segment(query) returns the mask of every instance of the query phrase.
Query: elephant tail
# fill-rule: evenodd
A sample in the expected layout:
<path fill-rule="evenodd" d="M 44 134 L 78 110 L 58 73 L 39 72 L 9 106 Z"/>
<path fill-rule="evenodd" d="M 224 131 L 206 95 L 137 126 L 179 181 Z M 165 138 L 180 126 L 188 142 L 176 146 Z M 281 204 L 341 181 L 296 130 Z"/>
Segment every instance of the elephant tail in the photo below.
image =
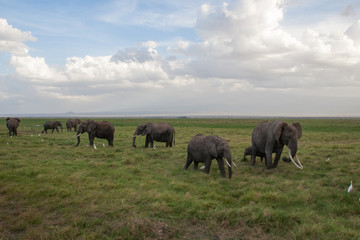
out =
<path fill-rule="evenodd" d="M 174 130 L 173 141 L 174 147 L 175 145 L 175 132 Z"/>

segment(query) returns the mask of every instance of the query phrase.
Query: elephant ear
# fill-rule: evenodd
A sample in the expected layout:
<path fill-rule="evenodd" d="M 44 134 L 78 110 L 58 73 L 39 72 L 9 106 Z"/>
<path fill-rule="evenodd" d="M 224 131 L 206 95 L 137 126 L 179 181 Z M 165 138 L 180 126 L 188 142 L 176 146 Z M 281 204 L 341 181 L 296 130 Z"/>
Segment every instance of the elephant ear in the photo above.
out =
<path fill-rule="evenodd" d="M 300 139 L 302 135 L 302 128 L 300 123 L 298 122 L 292 124 L 297 130 L 297 139 Z"/>
<path fill-rule="evenodd" d="M 204 140 L 205 150 L 207 150 L 211 157 L 217 157 L 217 146 L 215 140 L 214 141 L 214 136 L 207 136 Z"/>
<path fill-rule="evenodd" d="M 217 145 L 216 150 L 217 150 L 217 154 L 218 156 L 222 156 L 223 158 L 223 154 L 226 150 L 227 147 L 228 149 L 228 144 L 224 141 L 220 141 Z"/>
<path fill-rule="evenodd" d="M 287 126 L 288 124 L 281 121 L 277 121 L 279 122 L 276 122 L 272 133 L 275 138 L 275 139 L 278 143 L 280 139 L 280 137 L 282 133 L 283 128 Z"/>
<path fill-rule="evenodd" d="M 149 134 L 153 131 L 153 127 L 151 123 L 147 123 L 142 135 L 145 135 Z"/>
<path fill-rule="evenodd" d="M 87 128 L 87 132 L 91 132 L 95 130 L 97 127 L 97 126 L 96 122 L 92 121 L 91 120 L 88 124 Z"/>
<path fill-rule="evenodd" d="M 20 124 L 20 119 L 19 118 L 14 118 L 19 122 Z"/>
<path fill-rule="evenodd" d="M 7 117 L 6 120 L 7 121 L 11 118 Z"/>

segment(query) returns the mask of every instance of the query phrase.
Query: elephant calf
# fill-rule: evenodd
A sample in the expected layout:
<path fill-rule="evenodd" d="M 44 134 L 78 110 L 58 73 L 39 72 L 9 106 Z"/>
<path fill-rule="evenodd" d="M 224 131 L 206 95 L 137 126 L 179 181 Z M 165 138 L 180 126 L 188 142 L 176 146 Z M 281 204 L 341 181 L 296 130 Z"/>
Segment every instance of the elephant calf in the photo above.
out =
<path fill-rule="evenodd" d="M 246 156 L 251 156 L 252 152 L 252 146 L 248 146 L 250 147 L 245 148 L 243 156 L 243 161 L 246 161 Z M 263 161 L 263 158 L 267 158 L 266 157 L 265 153 L 264 153 L 257 151 L 256 154 L 256 156 L 261 158 L 261 161 Z"/>
<path fill-rule="evenodd" d="M 52 121 L 48 121 L 43 124 L 44 130 L 40 133 L 47 133 L 48 128 L 49 129 L 52 129 L 52 133 L 53 133 L 55 129 L 56 129 L 59 134 L 58 126 L 59 127 L 61 127 L 61 131 L 63 130 L 62 125 L 63 124 L 59 121 L 58 121 L 50 122 Z"/>
<path fill-rule="evenodd" d="M 8 118 L 10 117 L 6 118 L 6 125 L 9 131 L 9 136 L 13 136 L 11 135 L 17 136 L 17 129 L 19 125 L 20 121 L 20 119 L 16 118 Z"/>
<path fill-rule="evenodd" d="M 81 122 L 81 120 L 79 119 L 68 119 L 66 123 L 67 130 L 68 132 L 72 130 L 73 127 L 74 129 L 75 133 L 77 131 L 77 127 Z"/>
<path fill-rule="evenodd" d="M 187 152 L 187 161 L 184 167 L 185 170 L 187 170 L 190 164 L 194 161 L 194 169 L 197 170 L 199 162 L 205 163 L 205 170 L 204 168 L 205 173 L 209 173 L 212 160 L 216 158 L 220 171 L 220 175 L 225 178 L 225 173 L 223 157 L 228 165 L 228 170 L 229 178 L 233 177 L 232 176 L 232 159 L 229 145 L 225 140 L 217 136 L 213 135 L 209 136 L 205 136 L 200 133 L 192 138 L 188 145 Z"/>

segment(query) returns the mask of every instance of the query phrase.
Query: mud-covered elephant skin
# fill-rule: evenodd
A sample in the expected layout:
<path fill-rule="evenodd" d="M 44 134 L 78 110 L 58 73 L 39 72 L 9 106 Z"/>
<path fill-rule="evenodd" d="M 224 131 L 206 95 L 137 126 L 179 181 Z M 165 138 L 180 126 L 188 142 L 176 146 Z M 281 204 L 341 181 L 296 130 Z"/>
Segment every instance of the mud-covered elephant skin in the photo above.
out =
<path fill-rule="evenodd" d="M 9 136 L 13 136 L 11 135 L 17 136 L 17 129 L 19 125 L 20 121 L 20 119 L 18 118 L 12 118 L 8 117 L 7 119 L 6 117 L 6 125 L 9 131 Z"/>
<path fill-rule="evenodd" d="M 149 144 L 151 148 L 154 148 L 154 141 L 160 142 L 164 142 L 166 143 L 166 147 L 172 147 L 173 142 L 175 146 L 175 132 L 174 127 L 167 123 L 143 123 L 145 124 L 138 125 L 135 131 L 133 138 L 133 147 L 136 147 L 135 140 L 136 142 L 136 137 L 139 135 L 145 136 L 146 134 L 145 144 L 145 148 L 148 148 Z"/>
<path fill-rule="evenodd" d="M 43 124 L 44 130 L 40 133 L 47 133 L 48 128 L 49 129 L 52 129 L 52 132 L 50 133 L 53 133 L 55 129 L 59 134 L 59 130 L 58 127 L 60 127 L 62 132 L 62 129 L 63 131 L 62 124 L 60 121 L 48 121 Z"/>
<path fill-rule="evenodd" d="M 230 146 L 228 145 L 227 141 L 216 135 L 205 136 L 201 134 L 198 134 L 191 139 L 188 145 L 187 150 L 187 160 L 184 169 L 187 170 L 190 164 L 194 161 L 194 169 L 197 170 L 200 162 L 205 163 L 205 173 L 209 173 L 211 165 L 213 159 L 217 160 L 220 171 L 220 175 L 225 178 L 224 158 L 228 166 L 228 174 L 230 179 L 232 176 L 232 159 L 230 150 Z"/>
<path fill-rule="evenodd" d="M 113 146 L 114 136 L 115 129 L 112 124 L 106 121 L 103 121 L 99 122 L 91 120 L 87 120 L 87 121 L 81 123 L 78 128 L 77 135 L 77 139 L 78 141 L 76 146 L 78 146 L 80 142 L 80 135 L 83 133 L 87 132 L 89 137 L 90 145 L 91 146 L 93 146 L 95 137 L 98 138 L 105 139 L 108 141 L 108 145 L 112 147 Z"/>
<path fill-rule="evenodd" d="M 289 156 L 292 162 L 298 167 L 302 169 L 303 168 L 300 162 L 297 158 L 296 154 L 298 149 L 298 145 L 297 141 L 301 138 L 302 134 L 302 128 L 300 123 L 288 124 L 282 121 L 276 121 L 272 122 L 266 121 L 258 124 L 254 129 L 252 133 L 252 144 L 251 165 L 254 166 L 257 153 L 265 154 L 266 158 L 265 162 L 267 169 L 276 168 L 284 147 L 286 145 L 289 151 Z M 272 161 L 272 153 L 276 153 L 274 163 Z M 296 157 L 298 164 L 292 159 Z"/>
<path fill-rule="evenodd" d="M 73 127 L 75 132 L 77 131 L 77 127 L 81 122 L 81 120 L 79 119 L 68 119 L 66 123 L 66 127 L 68 132 L 73 130 L 72 129 Z"/>

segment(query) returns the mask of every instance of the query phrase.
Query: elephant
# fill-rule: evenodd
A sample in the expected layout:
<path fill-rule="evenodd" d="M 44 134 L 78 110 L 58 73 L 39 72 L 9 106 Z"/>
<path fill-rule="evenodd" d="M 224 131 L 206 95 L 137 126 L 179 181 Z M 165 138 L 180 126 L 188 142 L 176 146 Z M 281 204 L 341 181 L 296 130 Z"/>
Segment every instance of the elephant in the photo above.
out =
<path fill-rule="evenodd" d="M 112 124 L 106 121 L 103 121 L 99 122 L 91 120 L 87 120 L 87 121 L 81 123 L 79 126 L 77 133 L 77 139 L 78 141 L 76 147 L 79 145 L 80 141 L 80 135 L 85 132 L 87 132 L 89 137 L 90 145 L 91 146 L 93 146 L 95 137 L 103 139 L 107 139 L 109 146 L 113 147 L 113 146 L 114 135 L 115 129 Z"/>
<path fill-rule="evenodd" d="M 74 129 L 75 133 L 77 131 L 77 127 L 81 122 L 81 120 L 79 119 L 68 119 L 66 123 L 67 130 L 68 132 L 72 130 L 73 127 Z"/>
<path fill-rule="evenodd" d="M 20 119 L 18 118 L 12 118 L 8 117 L 7 119 L 6 117 L 6 125 L 9 131 L 9 136 L 11 137 L 12 135 L 17 136 L 17 129 L 19 125 L 20 121 Z"/>
<path fill-rule="evenodd" d="M 252 152 L 252 146 L 247 147 L 244 151 L 243 160 L 244 161 L 246 161 L 246 156 L 251 156 Z M 266 161 L 266 156 L 265 153 L 257 152 L 256 152 L 256 156 L 261 158 L 261 161 L 263 161 L 264 157 Z M 291 162 L 291 159 L 289 158 L 284 157 L 281 159 L 285 162 Z M 272 152 L 275 153 L 277 152 Z"/>
<path fill-rule="evenodd" d="M 297 157 L 297 140 L 301 138 L 302 134 L 302 129 L 301 124 L 297 122 L 292 124 L 288 124 L 282 121 L 276 121 L 272 122 L 266 121 L 258 124 L 254 129 L 252 133 L 252 142 L 251 165 L 254 166 L 255 164 L 255 157 L 259 154 L 265 154 L 266 158 L 265 164 L 267 169 L 276 168 L 285 144 L 288 148 L 290 160 L 299 168 L 304 169 Z M 272 163 L 272 153 L 276 153 L 274 163 Z M 297 165 L 293 159 L 295 156 L 298 163 Z M 282 160 L 286 161 L 286 158 Z"/>
<path fill-rule="evenodd" d="M 224 158 L 228 166 L 228 174 L 230 179 L 232 176 L 232 159 L 229 145 L 228 145 L 227 141 L 216 135 L 205 136 L 201 134 L 196 134 L 190 141 L 187 148 L 187 160 L 184 169 L 187 170 L 190 164 L 194 161 L 194 170 L 197 170 L 199 162 L 205 163 L 205 173 L 209 173 L 212 160 L 216 158 L 220 171 L 221 177 L 225 177 Z"/>
<path fill-rule="evenodd" d="M 243 156 L 243 161 L 246 161 L 246 156 L 251 156 L 252 152 L 252 146 L 248 146 L 250 147 L 245 148 Z M 257 152 L 256 151 L 256 156 L 261 158 L 261 161 L 263 161 L 263 158 L 266 157 L 265 153 Z"/>
<path fill-rule="evenodd" d="M 49 129 L 52 129 L 52 133 L 53 133 L 55 129 L 56 129 L 59 134 L 58 126 L 59 127 L 61 128 L 61 131 L 63 131 L 62 124 L 60 121 L 56 121 L 52 122 L 50 121 L 48 121 L 43 124 L 44 130 L 40 133 L 47 133 L 48 128 Z"/>
<path fill-rule="evenodd" d="M 172 147 L 173 142 L 175 146 L 175 132 L 174 127 L 167 123 L 143 123 L 145 124 L 138 125 L 135 131 L 133 138 L 133 147 L 136 147 L 135 140 L 136 142 L 136 138 L 140 133 L 142 136 L 146 135 L 145 144 L 145 148 L 148 148 L 149 142 L 151 148 L 154 148 L 154 141 L 162 142 L 166 142 L 166 147 Z"/>

